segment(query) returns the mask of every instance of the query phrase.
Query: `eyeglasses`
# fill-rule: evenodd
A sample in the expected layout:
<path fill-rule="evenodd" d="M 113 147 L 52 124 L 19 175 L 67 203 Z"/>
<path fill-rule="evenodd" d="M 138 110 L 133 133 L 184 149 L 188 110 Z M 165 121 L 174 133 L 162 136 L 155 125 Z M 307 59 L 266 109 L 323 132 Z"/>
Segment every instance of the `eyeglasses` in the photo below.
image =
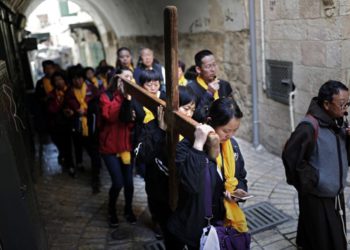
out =
<path fill-rule="evenodd" d="M 333 103 L 341 109 L 344 110 L 342 109 L 347 109 L 350 105 L 350 101 L 349 101 L 345 103 L 338 103 L 340 104 L 333 102 Z"/>
<path fill-rule="evenodd" d="M 203 67 L 202 65 L 203 69 L 208 70 L 212 69 L 216 69 L 217 65 L 216 63 L 212 63 L 212 64 L 203 65 Z"/>

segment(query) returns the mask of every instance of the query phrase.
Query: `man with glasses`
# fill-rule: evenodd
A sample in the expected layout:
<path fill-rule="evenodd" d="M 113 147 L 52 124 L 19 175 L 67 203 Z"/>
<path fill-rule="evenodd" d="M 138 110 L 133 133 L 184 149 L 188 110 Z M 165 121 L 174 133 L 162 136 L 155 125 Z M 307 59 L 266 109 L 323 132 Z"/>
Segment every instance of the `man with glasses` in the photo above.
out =
<path fill-rule="evenodd" d="M 287 142 L 283 151 L 282 157 L 286 170 L 288 183 L 294 185 L 298 192 L 299 206 L 299 216 L 296 242 L 299 248 L 311 250 L 347 249 L 344 192 L 348 168 L 348 160 L 347 155 L 348 151 L 349 129 L 346 117 L 349 104 L 349 95 L 348 88 L 341 82 L 330 80 L 322 85 L 317 96 L 312 99 L 306 116 L 299 124 Z M 294 170 L 294 178 L 290 177 L 287 170 Z"/>
<path fill-rule="evenodd" d="M 226 97 L 232 95 L 232 90 L 231 86 L 229 82 L 222 80 L 217 79 L 217 66 L 215 58 L 213 54 L 210 50 L 201 50 L 194 56 L 195 62 L 195 68 L 197 75 L 196 79 L 189 82 L 187 86 L 191 88 L 195 94 L 197 98 L 196 105 L 196 110 L 192 118 L 202 123 L 205 116 L 205 110 L 209 107 L 212 102 L 220 97 Z"/>

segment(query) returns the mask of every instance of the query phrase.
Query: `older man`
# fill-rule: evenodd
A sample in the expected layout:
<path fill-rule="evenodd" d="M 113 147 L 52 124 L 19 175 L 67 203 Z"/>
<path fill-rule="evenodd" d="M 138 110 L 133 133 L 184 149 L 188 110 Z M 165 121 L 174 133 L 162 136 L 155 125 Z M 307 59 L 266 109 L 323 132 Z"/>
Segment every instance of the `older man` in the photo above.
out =
<path fill-rule="evenodd" d="M 322 85 L 317 96 L 312 99 L 307 114 L 292 134 L 283 151 L 282 158 L 287 171 L 287 179 L 289 183 L 294 185 L 298 191 L 299 205 L 299 217 L 297 235 L 297 245 L 303 249 L 314 250 L 347 249 L 344 197 L 344 190 L 348 168 L 347 147 L 347 141 L 349 137 L 349 128 L 343 117 L 347 114 L 347 109 L 349 105 L 349 94 L 348 89 L 343 83 L 336 81 L 328 81 Z M 288 169 L 294 171 L 290 176 Z"/>

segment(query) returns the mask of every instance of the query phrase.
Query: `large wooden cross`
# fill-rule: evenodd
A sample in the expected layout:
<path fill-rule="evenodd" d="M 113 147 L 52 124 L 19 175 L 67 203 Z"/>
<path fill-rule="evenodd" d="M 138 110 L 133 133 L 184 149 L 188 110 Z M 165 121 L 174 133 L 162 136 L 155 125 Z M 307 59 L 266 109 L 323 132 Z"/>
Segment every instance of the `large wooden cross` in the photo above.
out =
<path fill-rule="evenodd" d="M 175 165 L 175 153 L 176 145 L 179 140 L 179 133 L 193 142 L 195 129 L 198 124 L 196 121 L 183 115 L 178 111 L 179 107 L 178 82 L 178 38 L 177 15 L 177 10 L 175 6 L 167 6 L 164 11 L 164 33 L 165 55 L 166 89 L 166 103 L 162 100 L 151 95 L 144 89 L 136 84 L 129 81 L 123 78 L 125 91 L 143 105 L 152 110 L 156 110 L 159 105 L 165 107 L 165 121 L 167 125 L 167 129 L 166 134 L 169 177 L 169 189 L 170 205 L 172 209 L 176 208 L 178 193 L 178 184 Z M 218 146 L 219 141 L 217 135 L 213 133 L 208 135 L 206 145 L 209 155 L 212 155 Z"/>

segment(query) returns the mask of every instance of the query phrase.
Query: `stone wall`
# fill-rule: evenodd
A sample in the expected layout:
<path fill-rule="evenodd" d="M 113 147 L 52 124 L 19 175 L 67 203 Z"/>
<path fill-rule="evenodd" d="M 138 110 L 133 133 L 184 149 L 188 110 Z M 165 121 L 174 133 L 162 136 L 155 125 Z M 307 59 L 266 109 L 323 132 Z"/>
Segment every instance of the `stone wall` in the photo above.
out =
<path fill-rule="evenodd" d="M 41 223 L 34 185 L 36 174 L 34 163 L 34 149 L 32 128 L 29 119 L 29 106 L 27 100 L 29 99 L 25 94 L 25 86 L 29 86 L 26 80 L 32 77 L 26 74 L 23 68 L 29 69 L 28 61 L 21 60 L 21 54 L 26 53 L 17 42 L 18 36 L 23 31 L 18 27 L 17 23 L 12 21 L 16 19 L 16 14 L 9 7 L 15 8 L 22 1 L 12 1 L 11 6 L 9 1 L 4 2 L 0 2 L 0 106 L 0 160 L 1 164 L 0 171 L 0 215 L 6 215 L 6 219 L 0 219 L 0 249 L 48 249 L 44 227 Z"/>
<path fill-rule="evenodd" d="M 329 79 L 340 80 L 349 86 L 350 40 L 349 16 L 350 10 L 349 1 L 341 0 L 335 0 L 334 5 L 325 6 L 322 0 L 273 0 L 264 2 L 265 24 L 265 37 L 266 59 L 289 61 L 293 62 L 293 80 L 297 90 L 295 101 L 295 119 L 296 123 L 300 120 L 307 110 L 311 97 L 316 96 L 320 86 Z M 284 144 L 290 133 L 289 105 L 281 104 L 268 98 L 263 88 L 261 66 L 261 55 L 258 53 L 259 63 L 259 106 L 261 143 L 274 153 L 280 153 Z M 258 14 L 257 33 L 260 40 L 260 18 Z M 257 5 L 257 13 L 260 7 Z"/>
<path fill-rule="evenodd" d="M 193 34 L 185 33 L 179 34 L 179 53 L 178 58 L 182 60 L 186 63 L 186 68 L 194 64 L 194 56 L 197 51 L 204 49 L 209 49 L 215 54 L 219 68 L 218 77 L 230 82 L 235 92 L 235 96 L 241 106 L 244 116 L 242 123 L 237 135 L 246 139 L 251 140 L 252 123 L 251 119 L 252 108 L 250 78 L 249 52 L 248 43 L 248 30 L 236 32 L 202 32 Z M 119 37 L 117 47 L 125 46 L 129 47 L 133 52 L 134 63 L 137 63 L 138 53 L 139 49 L 144 46 L 148 47 L 154 50 L 156 58 L 163 64 L 164 62 L 164 46 L 163 37 L 159 36 L 136 36 L 132 37 Z"/>

